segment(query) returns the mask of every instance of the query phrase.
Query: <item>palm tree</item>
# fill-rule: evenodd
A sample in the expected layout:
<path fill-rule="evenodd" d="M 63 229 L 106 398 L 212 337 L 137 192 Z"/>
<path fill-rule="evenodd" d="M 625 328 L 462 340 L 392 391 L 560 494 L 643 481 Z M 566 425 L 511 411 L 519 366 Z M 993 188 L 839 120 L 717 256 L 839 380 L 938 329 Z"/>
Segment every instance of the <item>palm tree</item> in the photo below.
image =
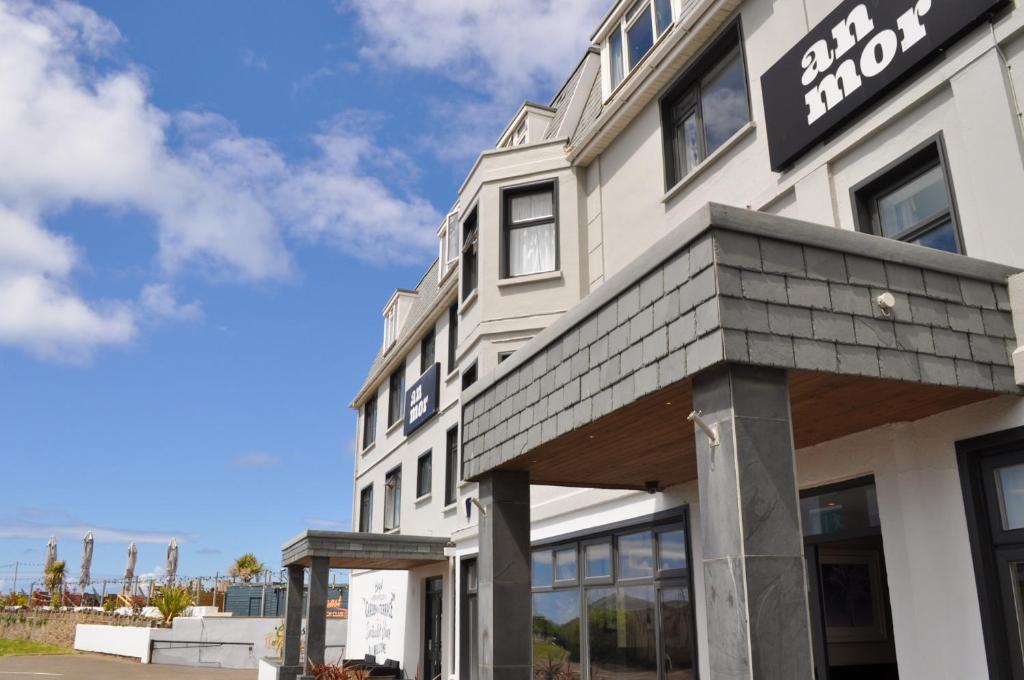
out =
<path fill-rule="evenodd" d="M 169 624 L 175 618 L 183 614 L 189 607 L 193 606 L 193 599 L 187 588 L 179 585 L 172 584 L 163 587 L 158 595 L 153 599 L 153 603 L 164 618 L 164 622 Z"/>
<path fill-rule="evenodd" d="M 229 568 L 229 574 L 233 577 L 240 578 L 243 582 L 248 583 L 261 572 L 265 571 L 265 566 L 257 558 L 253 553 L 246 553 L 235 560 L 234 564 Z"/>
<path fill-rule="evenodd" d="M 60 606 L 62 599 L 59 592 L 64 582 L 66 569 L 66 563 L 62 560 L 56 560 L 47 567 L 44 576 L 44 585 L 50 593 L 51 599 L 51 606 Z"/>

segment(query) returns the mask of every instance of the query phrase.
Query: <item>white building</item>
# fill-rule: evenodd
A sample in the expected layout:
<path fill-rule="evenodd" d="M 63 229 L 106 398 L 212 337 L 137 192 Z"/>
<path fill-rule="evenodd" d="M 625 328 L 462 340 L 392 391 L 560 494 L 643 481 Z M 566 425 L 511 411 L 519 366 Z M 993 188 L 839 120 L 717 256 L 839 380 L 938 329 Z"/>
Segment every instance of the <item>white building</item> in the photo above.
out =
<path fill-rule="evenodd" d="M 302 568 L 352 567 L 348 655 L 397 660 L 407 677 L 500 680 L 505 678 L 679 680 L 694 678 L 1024 679 L 1024 349 L 1024 235 L 1024 123 L 1024 15 L 1012 1 L 972 0 L 633 0 L 616 4 L 592 34 L 592 45 L 548 106 L 525 102 L 493 149 L 482 151 L 439 231 L 439 258 L 413 290 L 398 290 L 384 308 L 383 347 L 352 405 L 360 412 L 353 515 L 359 535 L 309 532 L 285 546 L 285 560 L 301 584 Z M 281 678 L 300 671 L 294 610 L 291 655 Z"/>

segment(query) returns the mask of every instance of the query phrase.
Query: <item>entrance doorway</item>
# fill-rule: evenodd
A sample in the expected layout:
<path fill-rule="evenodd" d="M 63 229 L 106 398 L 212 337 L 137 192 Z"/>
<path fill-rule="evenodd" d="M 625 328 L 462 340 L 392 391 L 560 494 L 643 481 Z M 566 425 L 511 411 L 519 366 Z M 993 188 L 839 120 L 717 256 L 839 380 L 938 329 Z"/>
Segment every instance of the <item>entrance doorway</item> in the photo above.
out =
<path fill-rule="evenodd" d="M 442 674 L 442 633 L 443 577 L 432 577 L 425 580 L 425 589 L 426 597 L 424 610 L 425 614 L 424 657 L 423 667 L 424 671 L 424 680 L 437 680 Z"/>
<path fill-rule="evenodd" d="M 966 508 L 971 536 L 991 680 L 1024 680 L 1024 428 L 1017 428 L 958 444 Z"/>
<path fill-rule="evenodd" d="M 817 680 L 899 680 L 884 555 L 874 482 L 868 478 L 847 483 L 805 491 L 801 495 L 801 508 L 807 565 L 812 636 L 814 644 L 815 673 Z"/>

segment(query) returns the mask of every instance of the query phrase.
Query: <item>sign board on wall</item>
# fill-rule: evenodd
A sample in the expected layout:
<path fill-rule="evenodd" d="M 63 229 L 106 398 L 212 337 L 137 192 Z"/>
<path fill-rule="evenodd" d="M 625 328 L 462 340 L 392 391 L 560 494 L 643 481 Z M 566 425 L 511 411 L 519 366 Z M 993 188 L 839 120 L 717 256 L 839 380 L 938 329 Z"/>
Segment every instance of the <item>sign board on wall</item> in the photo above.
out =
<path fill-rule="evenodd" d="M 1006 0 L 846 0 L 761 77 L 772 169 L 778 171 L 788 166 L 811 147 L 847 124 L 868 105 L 926 63 L 932 57 L 1003 4 Z"/>
<path fill-rule="evenodd" d="M 380 571 L 352 575 L 350 583 L 350 598 L 347 655 L 357 659 L 367 654 L 373 654 L 380 663 L 388 658 L 397 659 L 405 668 L 404 648 L 405 642 L 407 593 L 409 586 L 408 571 Z"/>
<path fill-rule="evenodd" d="M 409 435 L 437 413 L 439 398 L 439 386 L 440 364 L 436 363 L 425 371 L 406 393 L 405 398 L 405 409 L 404 434 Z"/>

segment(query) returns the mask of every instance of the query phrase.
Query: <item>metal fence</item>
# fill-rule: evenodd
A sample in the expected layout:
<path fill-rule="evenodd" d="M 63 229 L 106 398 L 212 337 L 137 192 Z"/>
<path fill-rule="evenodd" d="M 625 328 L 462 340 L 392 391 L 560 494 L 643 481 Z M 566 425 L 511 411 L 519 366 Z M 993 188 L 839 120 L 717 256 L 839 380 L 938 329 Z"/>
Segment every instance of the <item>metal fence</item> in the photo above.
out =
<path fill-rule="evenodd" d="M 257 668 L 259 660 L 253 644 L 244 642 L 187 641 L 151 640 L 150 645 L 150 662 L 156 664 L 175 665 L 212 668 Z M 345 645 L 327 645 L 325 649 L 325 662 L 339 665 L 345 659 Z"/>

